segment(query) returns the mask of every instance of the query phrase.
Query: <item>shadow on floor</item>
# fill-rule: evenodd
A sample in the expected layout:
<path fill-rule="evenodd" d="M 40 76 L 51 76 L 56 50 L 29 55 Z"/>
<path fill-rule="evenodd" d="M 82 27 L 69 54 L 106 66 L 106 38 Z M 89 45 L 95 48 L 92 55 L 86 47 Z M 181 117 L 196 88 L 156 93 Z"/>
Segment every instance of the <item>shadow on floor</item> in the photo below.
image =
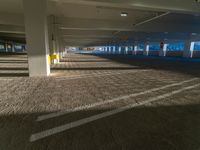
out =
<path fill-rule="evenodd" d="M 27 77 L 29 76 L 28 72 L 29 72 L 28 68 L 28 64 L 27 55 L 24 53 L 0 53 L 0 77 Z M 5 57 L 5 59 L 2 59 L 2 57 Z"/>
<path fill-rule="evenodd" d="M 0 52 L 0 56 L 4 56 L 13 55 L 27 55 L 27 53 L 25 52 Z"/>
<path fill-rule="evenodd" d="M 135 70 L 144 69 L 146 68 L 134 67 L 119 67 L 115 66 L 117 67 L 76 67 L 62 68 L 57 67 L 55 68 L 51 68 L 51 70 L 81 70 L 79 71 L 84 70 L 130 70 L 137 69 Z"/>
<path fill-rule="evenodd" d="M 64 131 L 34 142 L 29 142 L 30 135 L 34 133 L 42 132 L 42 131 L 56 127 L 84 118 L 104 112 L 109 110 L 90 110 L 77 112 L 51 119 L 39 122 L 35 121 L 38 116 L 46 114 L 44 113 L 16 114 L 14 115 L 0 115 L 0 150 L 42 150 L 46 149 L 51 150 L 94 150 L 98 149 L 107 150 L 162 150 L 196 150 L 200 149 L 200 104 L 194 104 L 192 105 L 172 106 L 142 107 L 138 107 L 112 116 L 88 123 L 84 125 Z"/>
<path fill-rule="evenodd" d="M 28 77 L 29 75 L 29 73 L 0 73 L 0 77 Z"/>
<path fill-rule="evenodd" d="M 12 70 L 19 71 L 28 71 L 28 68 L 16 67 L 0 67 L 0 70 L 3 71 L 10 71 L 8 70 L 14 71 Z"/>
<path fill-rule="evenodd" d="M 200 77 L 200 61 L 190 61 L 185 59 L 167 58 L 167 59 L 160 57 L 146 57 L 140 56 L 122 55 L 93 55 L 95 56 L 113 61 L 124 64 L 127 64 L 140 67 L 143 68 L 150 69 L 163 70 L 175 72 L 182 73 L 198 77 Z"/>
<path fill-rule="evenodd" d="M 0 61 L 0 64 L 14 64 L 12 63 L 17 64 L 28 64 L 28 62 L 26 61 L 16 61 L 18 62 L 14 61 Z"/>

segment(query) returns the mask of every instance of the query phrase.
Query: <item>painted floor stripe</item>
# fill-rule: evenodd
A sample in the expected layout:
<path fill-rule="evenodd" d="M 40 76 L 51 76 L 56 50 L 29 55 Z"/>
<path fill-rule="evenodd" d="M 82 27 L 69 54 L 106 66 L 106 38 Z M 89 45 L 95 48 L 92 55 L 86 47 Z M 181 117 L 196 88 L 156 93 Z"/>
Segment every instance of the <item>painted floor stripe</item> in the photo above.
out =
<path fill-rule="evenodd" d="M 14 79 L 12 79 L 0 79 L 0 81 L 10 81 Z"/>
<path fill-rule="evenodd" d="M 56 77 L 57 80 L 70 80 L 84 78 L 99 77 L 104 76 L 117 75 L 129 73 L 142 72 L 149 71 L 151 70 L 138 70 L 140 71 L 136 70 L 138 71 L 134 70 L 136 71 L 129 71 L 118 73 L 100 73 L 92 74 L 78 75 L 79 76 L 76 75 L 72 77 L 68 76 L 69 77 L 62 76 L 64 77 Z"/>
<path fill-rule="evenodd" d="M 162 99 L 167 98 L 171 96 L 182 92 L 188 90 L 193 89 L 200 86 L 200 84 L 196 84 L 191 86 L 190 86 L 182 88 L 183 89 L 176 90 L 162 95 L 152 98 L 149 99 L 140 103 L 133 104 L 118 108 L 119 109 L 116 109 L 92 116 L 87 118 L 81 119 L 77 121 L 72 122 L 64 125 L 53 128 L 42 132 L 31 135 L 30 140 L 30 142 L 32 142 L 57 134 L 62 132 L 79 126 L 84 125 L 91 122 L 104 118 L 110 116 L 123 112 L 138 106 L 144 105 L 148 103 L 154 102 Z"/>
<path fill-rule="evenodd" d="M 57 117 L 68 114 L 69 113 L 82 110 L 88 109 L 98 106 L 111 103 L 127 99 L 133 97 L 135 97 L 146 94 L 157 91 L 165 89 L 171 87 L 181 85 L 185 83 L 186 83 L 197 80 L 199 78 L 195 78 L 188 80 L 178 83 L 176 83 L 172 84 L 157 88 L 155 88 L 145 91 L 141 92 L 128 95 L 120 97 L 119 97 L 109 100 L 104 101 L 91 104 L 83 106 L 77 107 L 73 109 L 70 109 L 58 112 L 52 113 L 45 115 L 39 116 L 36 121 L 41 121 Z"/>

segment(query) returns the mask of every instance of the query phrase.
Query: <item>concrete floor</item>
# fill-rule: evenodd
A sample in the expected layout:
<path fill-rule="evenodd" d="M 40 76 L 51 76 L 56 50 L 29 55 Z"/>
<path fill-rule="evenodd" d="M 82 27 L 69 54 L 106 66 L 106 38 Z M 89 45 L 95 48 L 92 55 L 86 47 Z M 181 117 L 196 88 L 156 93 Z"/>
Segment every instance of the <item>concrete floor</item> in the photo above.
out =
<path fill-rule="evenodd" d="M 27 59 L 27 55 L 18 55 L 0 56 L 0 150 L 92 150 L 96 149 L 101 150 L 200 150 L 200 111 L 200 63 L 196 62 L 189 62 L 161 60 L 123 56 L 98 56 L 74 54 L 69 54 L 64 58 L 60 64 L 52 65 L 52 75 L 47 78 L 28 78 Z"/>

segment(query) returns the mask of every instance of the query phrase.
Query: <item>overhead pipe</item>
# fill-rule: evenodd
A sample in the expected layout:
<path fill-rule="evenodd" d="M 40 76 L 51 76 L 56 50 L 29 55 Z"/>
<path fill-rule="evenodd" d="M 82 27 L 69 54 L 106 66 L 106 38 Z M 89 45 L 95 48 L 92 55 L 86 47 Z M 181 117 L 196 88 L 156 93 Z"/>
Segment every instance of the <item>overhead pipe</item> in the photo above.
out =
<path fill-rule="evenodd" d="M 160 18 L 169 14 L 171 13 L 169 12 L 165 12 L 165 13 L 158 15 L 157 15 L 154 17 L 146 20 L 138 23 L 133 26 L 136 27 L 144 24 L 152 21 Z"/>
<path fill-rule="evenodd" d="M 165 12 L 165 13 L 158 15 L 157 15 L 154 17 L 146 20 L 138 23 L 133 25 L 135 26 L 133 27 L 136 27 L 144 24 L 152 21 L 158 19 L 171 13 L 172 12 Z M 122 31 L 117 31 L 112 34 L 115 35 L 121 32 Z"/>

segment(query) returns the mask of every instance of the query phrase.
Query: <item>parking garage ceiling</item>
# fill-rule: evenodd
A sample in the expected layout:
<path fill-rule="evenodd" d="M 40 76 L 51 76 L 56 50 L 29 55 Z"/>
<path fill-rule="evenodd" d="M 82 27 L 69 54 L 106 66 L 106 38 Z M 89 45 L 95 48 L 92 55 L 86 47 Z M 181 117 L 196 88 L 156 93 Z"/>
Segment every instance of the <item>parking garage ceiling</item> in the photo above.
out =
<path fill-rule="evenodd" d="M 67 45 L 81 46 L 88 45 L 98 45 L 113 41 L 119 41 L 121 37 L 126 36 L 131 40 L 146 40 L 149 38 L 153 40 L 167 38 L 175 39 L 178 38 L 189 38 L 191 33 L 200 33 L 200 3 L 198 3 L 194 0 L 169 0 L 165 1 L 159 0 L 48 0 L 48 16 L 54 16 L 57 18 L 54 23 L 60 26 L 62 37 L 65 41 Z M 24 35 L 25 37 L 24 28 L 23 9 L 22 0 L 1 0 L 0 11 L 0 36 L 3 37 L 17 38 L 21 39 Z M 121 16 L 124 13 L 128 15 L 124 17 Z M 166 33 L 170 33 L 167 36 Z"/>

